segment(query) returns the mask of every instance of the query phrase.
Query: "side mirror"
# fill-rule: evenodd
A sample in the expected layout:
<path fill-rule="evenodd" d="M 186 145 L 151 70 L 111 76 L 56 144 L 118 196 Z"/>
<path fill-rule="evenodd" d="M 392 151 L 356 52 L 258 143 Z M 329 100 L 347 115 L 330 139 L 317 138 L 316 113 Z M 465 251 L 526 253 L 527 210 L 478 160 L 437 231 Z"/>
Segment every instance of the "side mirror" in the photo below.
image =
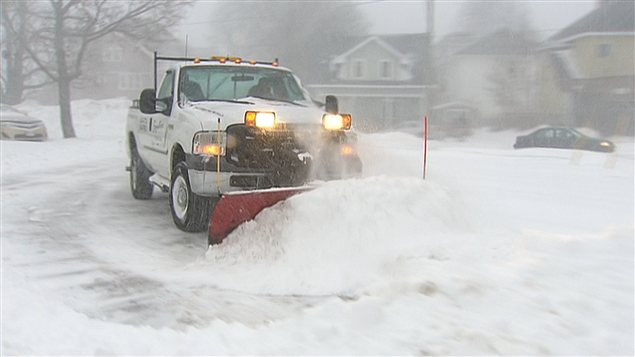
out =
<path fill-rule="evenodd" d="M 140 93 L 139 107 L 141 112 L 145 114 L 153 114 L 157 112 L 156 107 L 156 94 L 154 89 L 145 89 Z"/>
<path fill-rule="evenodd" d="M 332 95 L 327 95 L 325 99 L 325 111 L 328 113 L 333 114 L 337 114 L 339 110 L 338 107 L 338 101 L 336 97 Z"/>

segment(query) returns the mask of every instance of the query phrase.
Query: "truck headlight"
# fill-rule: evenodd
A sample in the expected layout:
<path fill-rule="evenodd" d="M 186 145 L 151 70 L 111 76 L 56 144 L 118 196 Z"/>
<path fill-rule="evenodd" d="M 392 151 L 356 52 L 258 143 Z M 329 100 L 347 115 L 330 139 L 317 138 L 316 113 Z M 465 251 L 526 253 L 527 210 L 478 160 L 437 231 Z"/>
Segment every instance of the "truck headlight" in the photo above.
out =
<path fill-rule="evenodd" d="M 261 112 L 247 111 L 245 114 L 245 125 L 248 127 L 256 127 L 266 129 L 271 129 L 275 127 L 276 122 L 275 113 L 273 112 Z"/>
<path fill-rule="evenodd" d="M 335 130 L 350 129 L 352 122 L 352 116 L 349 114 L 324 114 L 322 118 L 322 123 L 324 128 L 328 130 Z"/>
<path fill-rule="evenodd" d="M 225 151 L 226 133 L 222 131 L 206 131 L 202 132 L 199 132 L 194 135 L 192 147 L 192 152 L 195 154 L 210 156 L 216 156 L 225 155 Z"/>

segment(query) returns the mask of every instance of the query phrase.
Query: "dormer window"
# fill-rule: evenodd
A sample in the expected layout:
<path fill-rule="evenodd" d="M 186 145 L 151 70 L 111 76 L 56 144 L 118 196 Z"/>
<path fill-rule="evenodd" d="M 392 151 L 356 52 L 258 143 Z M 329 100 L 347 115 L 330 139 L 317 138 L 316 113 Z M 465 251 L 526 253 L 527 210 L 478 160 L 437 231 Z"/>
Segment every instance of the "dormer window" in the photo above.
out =
<path fill-rule="evenodd" d="M 365 78 L 366 76 L 366 61 L 364 60 L 359 59 L 355 59 L 351 61 L 352 67 L 352 78 L 357 79 Z"/>
<path fill-rule="evenodd" d="M 393 61 L 389 60 L 381 60 L 379 63 L 379 72 L 378 74 L 380 79 L 392 79 L 394 70 L 393 67 Z"/>
<path fill-rule="evenodd" d="M 120 62 L 122 61 L 123 53 L 123 49 L 118 46 L 114 45 L 108 47 L 103 50 L 103 60 L 106 62 Z"/>

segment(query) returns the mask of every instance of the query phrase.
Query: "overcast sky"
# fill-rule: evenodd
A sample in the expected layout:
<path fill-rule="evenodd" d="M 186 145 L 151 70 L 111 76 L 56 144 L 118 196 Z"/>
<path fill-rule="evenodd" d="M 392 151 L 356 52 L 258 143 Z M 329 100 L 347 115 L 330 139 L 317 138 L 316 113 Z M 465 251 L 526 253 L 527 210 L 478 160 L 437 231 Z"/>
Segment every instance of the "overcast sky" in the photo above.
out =
<path fill-rule="evenodd" d="M 426 3 L 421 1 L 385 0 L 383 1 L 360 1 L 354 4 L 366 14 L 371 23 L 370 31 L 374 34 L 399 33 L 413 33 L 426 31 L 425 16 Z M 543 39 L 557 31 L 594 9 L 598 0 L 572 1 L 533 0 L 525 2 L 529 10 L 532 23 Z M 208 47 L 206 43 L 209 29 L 208 23 L 215 5 L 220 1 L 207 1 L 203 0 L 196 3 L 189 12 L 177 34 L 183 40 L 187 33 L 190 46 L 195 47 Z M 461 6 L 462 1 L 447 1 L 436 0 L 435 5 L 436 34 L 441 36 L 451 32 L 457 21 L 458 10 Z M 245 6 L 249 6 L 249 2 L 245 2 Z"/>

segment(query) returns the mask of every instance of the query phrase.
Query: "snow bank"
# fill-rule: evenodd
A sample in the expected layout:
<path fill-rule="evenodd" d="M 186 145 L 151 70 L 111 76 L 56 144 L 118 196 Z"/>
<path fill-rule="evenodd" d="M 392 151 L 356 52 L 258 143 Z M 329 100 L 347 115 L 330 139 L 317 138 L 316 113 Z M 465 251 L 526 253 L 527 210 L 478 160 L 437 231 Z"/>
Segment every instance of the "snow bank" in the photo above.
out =
<path fill-rule="evenodd" d="M 295 196 L 258 216 L 255 220 L 241 226 L 222 245 L 209 249 L 208 256 L 217 272 L 222 271 L 226 280 L 220 281 L 221 275 L 216 273 L 214 279 L 220 285 L 233 289 L 248 287 L 250 292 L 311 295 L 353 294 L 361 287 L 368 286 L 382 275 L 391 274 L 389 265 L 404 259 L 442 255 L 450 243 L 448 237 L 465 232 L 468 218 L 459 200 L 453 199 L 447 189 L 412 178 L 391 179 L 384 177 L 326 183 L 314 191 Z"/>

